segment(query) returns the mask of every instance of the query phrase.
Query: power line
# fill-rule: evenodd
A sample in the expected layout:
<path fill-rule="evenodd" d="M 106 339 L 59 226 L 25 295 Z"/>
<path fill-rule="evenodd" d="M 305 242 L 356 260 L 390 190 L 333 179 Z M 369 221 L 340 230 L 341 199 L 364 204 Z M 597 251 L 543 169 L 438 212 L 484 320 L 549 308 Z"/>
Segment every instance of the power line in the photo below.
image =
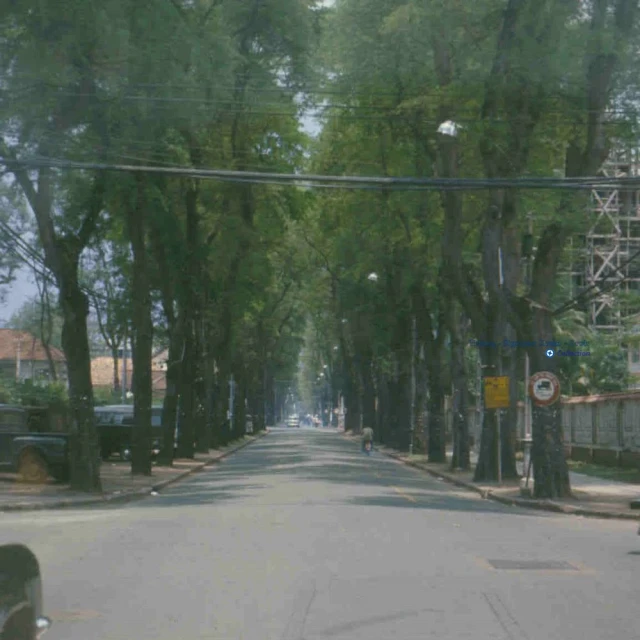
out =
<path fill-rule="evenodd" d="M 260 93 L 273 93 L 301 95 L 337 95 L 342 96 L 354 93 L 354 85 L 351 76 L 344 76 L 333 80 L 321 81 L 316 84 L 304 83 L 294 87 L 288 86 L 275 86 L 269 87 L 247 86 L 246 91 Z M 9 79 L 28 80 L 33 79 L 34 89 L 41 89 L 43 85 L 56 88 L 71 86 L 71 82 L 63 83 L 53 82 L 39 73 L 23 70 L 12 70 Z M 159 83 L 125 82 L 128 89 L 137 88 L 152 89 L 156 88 L 195 89 L 199 86 L 195 83 L 179 82 L 168 82 Z M 368 96 L 397 98 L 398 92 L 393 91 L 368 90 L 361 88 L 356 92 Z M 225 89 L 232 92 L 235 88 L 235 84 L 231 81 L 222 81 L 214 80 L 216 89 Z M 573 86 L 584 89 L 584 82 L 571 80 L 564 77 L 556 79 L 562 81 L 562 86 Z M 420 96 L 438 95 L 438 89 L 434 87 L 429 91 L 420 92 Z M 349 90 L 330 88 L 341 86 L 347 86 Z M 578 97 L 587 97 L 586 91 Z M 567 94 L 571 99 L 577 96 Z"/>
<path fill-rule="evenodd" d="M 58 97 L 91 97 L 103 100 L 107 103 L 115 103 L 119 101 L 136 101 L 152 104 L 155 111 L 175 111 L 175 104 L 189 104 L 204 108 L 215 107 L 215 114 L 238 114 L 266 116 L 296 116 L 296 112 L 302 112 L 320 118 L 346 118 L 358 120 L 379 120 L 394 117 L 406 117 L 397 110 L 410 109 L 409 105 L 403 108 L 402 103 L 389 105 L 335 104 L 336 103 L 307 105 L 303 104 L 292 105 L 291 111 L 277 111 L 283 107 L 283 102 L 261 102 L 253 103 L 246 99 L 218 99 L 160 96 L 126 95 L 109 98 L 99 98 L 96 94 L 75 92 L 55 92 Z M 463 110 L 454 109 L 453 118 L 462 123 L 480 123 L 509 124 L 508 120 L 501 118 L 482 118 L 478 110 L 467 109 Z M 619 116 L 636 117 L 638 109 L 617 107 L 605 111 L 610 117 Z M 560 115 L 567 116 L 570 109 L 568 104 L 565 109 L 556 107 L 544 111 L 546 116 Z M 423 115 L 418 119 L 422 122 L 437 123 L 436 118 Z M 599 110 L 581 109 L 579 114 L 599 113 Z M 555 120 L 555 124 L 574 123 L 571 119 Z M 17 98 L 9 96 L 4 97 L 0 96 L 0 100 L 15 102 Z M 622 120 L 610 119 L 606 123 L 611 124 L 623 124 Z M 328 114 L 323 112 L 341 110 L 343 114 Z M 419 98 L 427 98 L 430 94 L 420 94 Z M 321 113 L 309 114 L 310 109 Z"/>
<path fill-rule="evenodd" d="M 589 190 L 593 189 L 640 188 L 640 177 L 622 178 L 592 177 L 570 178 L 550 178 L 540 177 L 488 179 L 454 178 L 389 177 L 373 176 L 350 176 L 307 174 L 294 174 L 242 171 L 174 166 L 170 167 L 80 162 L 44 157 L 14 160 L 10 158 L 0 157 L 0 162 L 11 171 L 18 167 L 30 169 L 47 167 L 64 170 L 110 171 L 119 172 L 162 174 L 204 179 L 215 179 L 225 181 L 238 181 L 257 184 L 273 184 L 297 186 L 312 186 L 329 185 L 335 187 L 378 187 L 384 189 L 417 190 L 480 190 L 501 188 L 520 189 Z"/>
<path fill-rule="evenodd" d="M 40 254 L 39 254 L 23 240 L 21 236 L 16 232 L 5 222 L 0 219 L 0 227 L 11 236 L 16 246 L 9 244 L 6 245 L 6 249 L 32 269 L 34 273 L 55 286 L 57 286 L 56 279 Z M 108 301 L 107 297 L 84 285 L 80 285 L 81 290 L 94 299 L 100 299 L 104 301 Z M 30 262 L 29 258 L 34 261 Z"/>

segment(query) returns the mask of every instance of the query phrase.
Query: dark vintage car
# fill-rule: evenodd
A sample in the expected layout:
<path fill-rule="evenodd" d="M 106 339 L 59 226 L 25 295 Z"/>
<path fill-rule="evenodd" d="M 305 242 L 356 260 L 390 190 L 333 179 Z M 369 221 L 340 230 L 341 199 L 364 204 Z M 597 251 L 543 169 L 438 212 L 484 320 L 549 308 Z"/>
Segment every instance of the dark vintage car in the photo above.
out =
<path fill-rule="evenodd" d="M 110 405 L 95 408 L 96 422 L 100 443 L 101 455 L 104 461 L 116 454 L 123 460 L 129 460 L 131 456 L 132 432 L 134 421 L 133 405 Z M 153 432 L 152 449 L 152 454 L 154 458 L 159 452 L 162 440 L 162 406 L 153 406 L 152 411 L 152 428 Z"/>
<path fill-rule="evenodd" d="M 44 482 L 51 476 L 58 480 L 64 481 L 68 478 L 69 470 L 69 434 L 50 432 L 42 433 L 30 430 L 29 412 L 23 407 L 8 405 L 0 405 L 0 471 L 17 472 L 23 481 L 39 483 Z"/>

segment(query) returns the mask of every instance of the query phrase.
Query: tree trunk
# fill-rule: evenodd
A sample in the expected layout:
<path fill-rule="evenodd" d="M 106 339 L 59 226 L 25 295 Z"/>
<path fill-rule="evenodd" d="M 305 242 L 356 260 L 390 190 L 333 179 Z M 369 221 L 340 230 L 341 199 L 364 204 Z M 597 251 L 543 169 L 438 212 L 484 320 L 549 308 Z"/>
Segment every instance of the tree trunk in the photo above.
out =
<path fill-rule="evenodd" d="M 215 391 L 215 363 L 213 355 L 207 346 L 207 354 L 204 362 L 205 370 L 205 385 L 206 389 L 205 400 L 206 404 L 205 409 L 205 413 L 206 427 L 209 434 L 209 439 L 210 448 L 216 448 L 219 444 L 219 430 L 215 418 L 215 404 L 216 400 Z M 207 338 L 207 344 L 212 343 Z"/>
<path fill-rule="evenodd" d="M 416 432 L 414 436 L 414 451 L 421 454 L 426 454 L 428 450 L 428 414 L 427 410 L 428 394 L 428 370 L 424 356 L 425 348 L 421 346 L 419 357 L 417 363 L 416 398 Z"/>
<path fill-rule="evenodd" d="M 112 348 L 113 376 L 113 389 L 116 394 L 120 391 L 120 385 L 119 362 L 118 350 L 114 345 Z"/>
<path fill-rule="evenodd" d="M 353 433 L 359 433 L 360 427 L 360 405 L 358 396 L 357 387 L 349 375 L 345 381 L 345 387 L 344 392 L 346 416 L 345 417 L 345 431 L 350 431 Z"/>
<path fill-rule="evenodd" d="M 362 396 L 362 423 L 364 427 L 375 428 L 375 390 L 371 368 L 371 361 L 368 356 L 363 362 L 361 369 L 362 387 L 363 385 Z"/>
<path fill-rule="evenodd" d="M 411 412 L 412 408 L 411 397 L 411 376 L 408 353 L 404 353 L 405 356 L 396 387 L 397 397 L 397 445 L 400 451 L 408 451 L 411 443 Z"/>
<path fill-rule="evenodd" d="M 445 390 L 440 377 L 431 375 L 429 377 L 429 395 L 427 403 L 428 411 L 428 461 L 434 463 L 446 463 L 445 421 L 444 406 Z"/>
<path fill-rule="evenodd" d="M 183 358 L 180 369 L 180 394 L 178 424 L 178 438 L 177 457 L 193 459 L 195 455 L 195 450 L 194 446 L 195 438 L 194 411 L 195 396 L 194 381 L 194 370 L 195 364 L 192 322 L 185 316 L 183 323 L 184 330 L 183 335 Z"/>
<path fill-rule="evenodd" d="M 36 274 L 36 281 L 40 295 L 41 310 L 40 323 L 40 335 L 42 344 L 46 354 L 50 377 L 53 382 L 57 382 L 57 373 L 55 363 L 52 356 L 50 345 L 53 329 L 53 323 L 51 311 L 51 307 L 49 299 L 46 278 L 43 278 L 41 288 L 38 281 L 38 277 Z"/>
<path fill-rule="evenodd" d="M 222 369 L 221 363 L 219 363 L 218 373 L 216 374 L 215 391 L 217 401 L 215 407 L 215 417 L 217 425 L 219 425 L 219 441 L 221 446 L 227 445 L 230 439 L 229 427 L 230 427 L 227 416 L 229 394 L 228 377 Z"/>
<path fill-rule="evenodd" d="M 201 319 L 196 323 L 195 340 L 195 349 L 196 353 L 195 362 L 195 374 L 194 393 L 195 403 L 194 410 L 195 432 L 196 451 L 199 453 L 208 453 L 210 446 L 210 433 L 207 427 L 206 415 L 207 395 L 205 380 L 204 346 L 202 336 L 202 328 Z"/>
<path fill-rule="evenodd" d="M 153 329 L 149 271 L 146 241 L 146 209 L 147 205 L 144 193 L 145 185 L 142 177 L 137 177 L 136 182 L 137 193 L 136 207 L 128 210 L 128 227 L 133 256 L 132 295 L 132 327 L 135 338 L 133 348 L 134 425 L 132 432 L 132 474 L 150 476 L 152 471 L 151 450 L 152 430 L 151 417 L 152 395 L 152 357 Z"/>
<path fill-rule="evenodd" d="M 470 466 L 469 432 L 467 418 L 468 397 L 467 380 L 467 375 L 465 363 L 465 340 L 464 342 L 466 323 L 464 317 L 458 310 L 454 310 L 454 316 L 450 333 L 451 338 L 452 368 L 452 374 L 453 392 L 452 396 L 453 452 L 451 463 L 451 468 L 468 470 Z"/>
<path fill-rule="evenodd" d="M 376 431 L 380 442 L 384 444 L 389 442 L 389 426 L 390 422 L 389 407 L 389 393 L 387 376 L 381 372 L 378 372 L 377 379 L 377 394 L 378 406 L 376 418 Z"/>
<path fill-rule="evenodd" d="M 234 401 L 234 410 L 233 439 L 236 440 L 242 438 L 246 432 L 246 388 L 244 379 L 241 378 L 236 381 Z"/>
<path fill-rule="evenodd" d="M 561 403 L 559 399 L 555 404 L 545 407 L 532 406 L 532 455 L 534 474 L 534 497 L 548 499 L 570 497 L 571 491 L 568 466 L 565 457 L 561 413 Z M 553 328 L 551 315 L 547 309 L 535 309 L 533 319 L 535 335 L 540 340 L 553 341 Z M 555 358 L 546 358 L 544 350 L 539 348 L 528 351 L 532 367 L 531 374 L 541 371 L 556 373 L 557 366 Z"/>
<path fill-rule="evenodd" d="M 160 454 L 158 458 L 158 464 L 164 466 L 172 466 L 174 457 L 176 420 L 178 408 L 178 388 L 180 377 L 180 367 L 182 355 L 182 333 L 179 327 L 170 327 L 170 336 L 166 377 L 166 383 L 167 387 L 163 403 L 162 424 L 163 440 Z"/>
<path fill-rule="evenodd" d="M 87 324 L 89 309 L 88 299 L 80 288 L 77 278 L 77 264 L 67 269 L 57 279 L 60 292 L 60 303 L 63 316 L 62 343 L 66 359 L 69 388 L 69 401 L 72 420 L 70 451 L 70 481 L 72 489 L 90 492 L 101 492 L 99 444 L 95 423 L 94 406 Z"/>
<path fill-rule="evenodd" d="M 497 410 L 485 409 L 482 416 L 482 423 L 480 447 L 480 453 L 474 476 L 474 482 L 491 481 L 497 481 L 498 477 L 497 438 L 498 425 L 497 416 Z M 482 365 L 482 376 L 497 376 L 499 354 L 496 348 L 483 347 L 478 349 Z M 484 381 L 479 392 L 484 394 Z M 488 321 L 489 326 L 493 326 L 492 322 Z"/>
<path fill-rule="evenodd" d="M 339 394 L 339 389 L 338 385 L 337 376 L 334 374 L 332 377 L 330 390 L 331 396 L 331 408 L 332 406 L 330 426 L 333 428 L 338 428 L 338 416 Z M 375 424 L 371 426 L 375 429 L 376 428 Z"/>
<path fill-rule="evenodd" d="M 261 373 L 261 378 L 260 382 L 257 386 L 257 392 L 254 401 L 254 409 L 252 410 L 254 431 L 262 430 L 266 427 L 267 404 L 267 373 L 266 358 L 263 357 L 259 370 Z"/>

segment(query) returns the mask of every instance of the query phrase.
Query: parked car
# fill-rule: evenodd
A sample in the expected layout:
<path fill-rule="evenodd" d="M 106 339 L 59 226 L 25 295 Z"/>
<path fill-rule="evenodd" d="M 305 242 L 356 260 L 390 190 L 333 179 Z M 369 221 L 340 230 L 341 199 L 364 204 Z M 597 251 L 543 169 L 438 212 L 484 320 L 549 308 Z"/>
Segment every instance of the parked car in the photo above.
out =
<path fill-rule="evenodd" d="M 22 407 L 1 404 L 0 409 L 0 470 L 18 473 L 22 480 L 32 483 L 45 483 L 50 476 L 61 481 L 67 480 L 69 473 L 69 435 L 62 433 L 47 433 L 29 432 L 29 412 Z"/>
<path fill-rule="evenodd" d="M 129 460 L 131 456 L 132 436 L 132 431 L 134 423 L 134 416 L 133 405 L 110 405 L 95 408 L 96 424 L 100 441 L 100 449 L 103 460 L 107 460 L 116 453 L 122 460 Z M 159 453 L 162 440 L 162 407 L 154 406 L 152 410 L 152 429 L 153 433 L 152 450 L 153 457 Z"/>

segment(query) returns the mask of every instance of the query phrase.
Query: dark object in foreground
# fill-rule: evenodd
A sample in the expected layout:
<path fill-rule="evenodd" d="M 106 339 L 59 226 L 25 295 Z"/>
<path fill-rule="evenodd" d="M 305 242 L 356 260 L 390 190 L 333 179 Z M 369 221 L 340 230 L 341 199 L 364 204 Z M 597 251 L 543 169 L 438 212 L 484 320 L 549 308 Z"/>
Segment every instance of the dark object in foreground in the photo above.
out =
<path fill-rule="evenodd" d="M 51 625 L 51 621 L 43 615 L 42 585 L 39 564 L 36 557 L 26 546 L 18 544 L 0 545 L 0 640 L 37 640 Z"/>

